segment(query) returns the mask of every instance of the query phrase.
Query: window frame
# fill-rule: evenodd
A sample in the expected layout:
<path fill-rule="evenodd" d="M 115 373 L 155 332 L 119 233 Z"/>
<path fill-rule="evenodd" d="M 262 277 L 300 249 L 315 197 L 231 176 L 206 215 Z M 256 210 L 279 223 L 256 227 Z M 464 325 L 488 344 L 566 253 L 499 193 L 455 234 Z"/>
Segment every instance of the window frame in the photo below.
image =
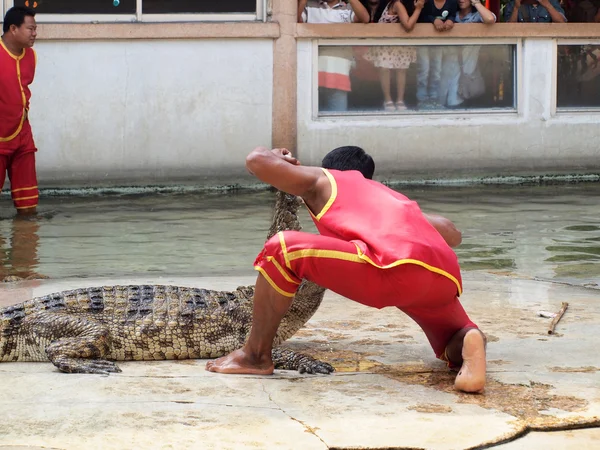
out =
<path fill-rule="evenodd" d="M 313 121 L 350 120 L 362 121 L 367 120 L 395 120 L 407 118 L 415 118 L 431 116 L 436 117 L 459 117 L 472 118 L 483 113 L 498 116 L 518 117 L 522 115 L 524 102 L 522 85 L 523 81 L 523 38 L 505 38 L 495 39 L 489 43 L 481 43 L 479 39 L 472 38 L 408 39 L 397 38 L 365 39 L 312 39 L 311 98 L 311 115 Z M 365 112 L 332 112 L 320 113 L 318 98 L 318 68 L 319 46 L 376 46 L 379 45 L 433 46 L 472 45 L 479 45 L 483 46 L 496 45 L 515 45 L 514 62 L 515 68 L 513 81 L 514 85 L 513 100 L 514 107 L 509 109 L 478 109 L 460 110 L 444 109 L 427 111 L 409 110 L 405 112 L 385 113 L 381 111 Z"/>
<path fill-rule="evenodd" d="M 600 39 L 580 38 L 562 39 L 558 38 L 553 40 L 554 42 L 553 50 L 552 81 L 551 116 L 570 115 L 596 114 L 600 113 L 600 105 L 596 107 L 575 107 L 571 106 L 567 107 L 561 107 L 557 106 L 558 94 L 558 46 L 567 46 L 600 45 Z"/>
<path fill-rule="evenodd" d="M 142 6 L 143 0 L 136 0 L 136 14 L 40 14 L 36 16 L 37 23 L 120 23 L 143 22 L 149 23 L 188 22 L 255 22 L 267 22 L 267 0 L 256 0 L 256 14 L 250 13 L 213 13 L 149 14 L 142 14 Z M 14 5 L 14 0 L 2 0 L 3 5 L 2 18 L 7 10 Z"/>

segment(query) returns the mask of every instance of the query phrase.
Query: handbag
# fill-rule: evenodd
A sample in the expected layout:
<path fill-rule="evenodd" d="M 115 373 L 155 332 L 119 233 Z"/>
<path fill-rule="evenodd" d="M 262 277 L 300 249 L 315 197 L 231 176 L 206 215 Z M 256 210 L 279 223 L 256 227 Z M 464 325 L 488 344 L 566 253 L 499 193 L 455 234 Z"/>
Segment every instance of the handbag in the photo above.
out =
<path fill-rule="evenodd" d="M 485 82 L 479 68 L 476 68 L 473 73 L 467 74 L 463 72 L 462 49 L 459 49 L 459 63 L 461 72 L 458 83 L 458 95 L 465 100 L 471 99 L 482 95 L 485 91 Z"/>

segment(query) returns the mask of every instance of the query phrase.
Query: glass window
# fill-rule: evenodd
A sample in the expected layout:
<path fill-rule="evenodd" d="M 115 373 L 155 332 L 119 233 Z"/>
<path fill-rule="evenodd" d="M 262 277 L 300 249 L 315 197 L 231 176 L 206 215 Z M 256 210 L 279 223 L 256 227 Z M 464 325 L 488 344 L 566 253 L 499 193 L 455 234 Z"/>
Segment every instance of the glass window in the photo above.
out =
<path fill-rule="evenodd" d="M 142 0 L 142 10 L 143 14 L 157 14 L 180 13 L 255 13 L 257 8 L 257 4 L 256 0 L 228 0 L 226 1 L 212 0 Z"/>
<path fill-rule="evenodd" d="M 417 46 L 395 45 L 371 46 L 320 46 L 318 61 L 318 109 L 320 114 L 396 114 L 422 112 L 450 112 L 458 110 L 512 110 L 516 109 L 515 82 L 515 45 L 469 45 Z"/>
<path fill-rule="evenodd" d="M 600 45 L 558 45 L 557 77 L 557 108 L 600 108 Z"/>
<path fill-rule="evenodd" d="M 136 13 L 136 0 L 14 0 L 14 6 L 28 6 L 35 9 L 39 14 L 127 14 L 131 15 Z"/>

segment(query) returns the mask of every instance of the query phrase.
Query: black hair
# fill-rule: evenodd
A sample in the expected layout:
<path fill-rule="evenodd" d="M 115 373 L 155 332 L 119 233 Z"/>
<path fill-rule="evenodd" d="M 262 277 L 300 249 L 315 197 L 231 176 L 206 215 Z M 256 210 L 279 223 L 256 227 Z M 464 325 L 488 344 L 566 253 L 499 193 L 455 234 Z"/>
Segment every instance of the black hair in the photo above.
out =
<path fill-rule="evenodd" d="M 360 171 L 366 179 L 372 179 L 375 169 L 375 165 L 372 157 L 365 152 L 362 148 L 355 146 L 342 146 L 331 151 L 323 158 L 322 163 L 323 168 L 343 171 L 354 170 Z"/>
<path fill-rule="evenodd" d="M 5 33 L 9 31 L 11 25 L 15 25 L 17 27 L 21 27 L 25 21 L 25 17 L 35 17 L 36 13 L 33 9 L 27 7 L 21 6 L 14 6 L 7 11 L 4 18 L 3 23 L 3 32 Z"/>
<path fill-rule="evenodd" d="M 415 0 L 379 0 L 377 7 L 374 14 L 372 18 L 372 22 L 377 23 L 381 17 L 385 9 L 389 4 L 393 4 L 398 1 L 404 5 L 406 9 L 409 16 L 411 16 L 415 10 L 414 1 Z M 369 0 L 361 0 L 361 2 L 370 14 L 369 4 Z"/>

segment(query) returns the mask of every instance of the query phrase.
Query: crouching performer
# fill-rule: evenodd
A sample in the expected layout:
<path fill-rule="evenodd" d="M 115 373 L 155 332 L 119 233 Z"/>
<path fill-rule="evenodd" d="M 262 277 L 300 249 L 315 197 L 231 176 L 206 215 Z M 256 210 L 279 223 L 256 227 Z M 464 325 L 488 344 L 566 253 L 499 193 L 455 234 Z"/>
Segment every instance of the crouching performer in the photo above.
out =
<path fill-rule="evenodd" d="M 395 306 L 412 318 L 424 331 L 436 355 L 458 371 L 454 387 L 464 392 L 480 392 L 484 389 L 486 373 L 485 337 L 467 315 L 458 299 L 462 291 L 460 269 L 456 255 L 451 248 L 461 243 L 461 234 L 447 218 L 423 213 L 416 202 L 372 179 L 374 168 L 374 160 L 359 147 L 339 147 L 323 158 L 323 167 L 302 166 L 286 149 L 257 148 L 248 155 L 246 162 L 247 169 L 260 180 L 290 194 L 302 197 L 310 212 L 320 234 L 290 231 L 281 232 L 269 240 L 254 263 L 258 274 L 254 299 L 253 323 L 249 339 L 243 347 L 224 357 L 207 363 L 207 371 L 235 374 L 272 374 L 274 370 L 271 354 L 273 339 L 302 279 L 307 279 L 352 300 L 376 308 Z"/>

